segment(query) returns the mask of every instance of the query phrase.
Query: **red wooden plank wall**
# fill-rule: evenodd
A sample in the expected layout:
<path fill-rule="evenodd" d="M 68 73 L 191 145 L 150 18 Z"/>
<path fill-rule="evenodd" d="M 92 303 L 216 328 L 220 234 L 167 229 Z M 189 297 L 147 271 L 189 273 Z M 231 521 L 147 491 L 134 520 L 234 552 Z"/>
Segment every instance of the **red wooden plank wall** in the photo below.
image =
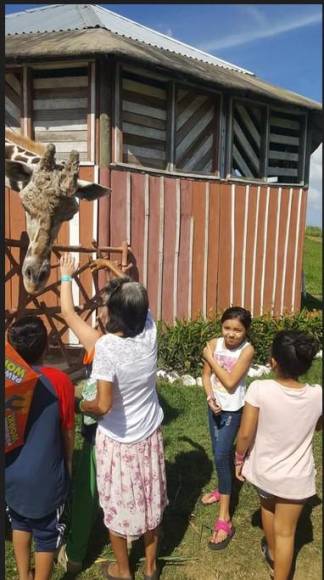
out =
<path fill-rule="evenodd" d="M 232 304 L 241 305 L 251 310 L 253 314 L 271 313 L 277 316 L 284 312 L 292 312 L 300 309 L 302 254 L 306 213 L 307 190 L 300 188 L 248 185 L 173 177 L 155 176 L 123 170 L 113 169 L 111 173 L 112 192 L 110 221 L 111 245 L 118 245 L 128 237 L 136 267 L 132 274 L 147 286 L 152 310 L 156 318 L 171 322 L 176 318 L 184 319 L 210 315 L 214 312 L 223 310 Z"/>
<path fill-rule="evenodd" d="M 107 223 L 108 232 L 98 232 L 96 236 L 117 247 L 126 239 L 131 245 L 133 267 L 132 275 L 147 286 L 152 310 L 156 318 L 171 322 L 176 319 L 187 319 L 223 310 L 232 304 L 246 306 L 255 315 L 271 313 L 277 316 L 284 312 L 298 311 L 300 307 L 302 260 L 307 198 L 307 189 L 270 185 L 252 185 L 178 177 L 149 175 L 141 172 L 112 169 L 110 177 L 112 196 L 107 207 L 110 213 L 109 222 L 100 218 L 99 223 Z M 18 240 L 25 227 L 24 213 L 17 193 L 6 190 L 6 236 Z M 78 233 L 74 230 L 74 237 L 82 246 L 89 246 L 96 233 L 96 204 L 82 201 L 80 205 Z M 6 308 L 15 308 L 17 304 L 19 279 L 16 275 L 6 285 Z M 67 244 L 71 239 L 72 222 L 62 225 L 57 244 Z M 58 305 L 58 297 L 51 290 L 40 297 L 49 305 Z M 94 179 L 94 167 L 82 167 L 80 172 L 83 179 Z M 86 272 L 81 279 L 88 293 L 92 293 L 91 276 Z M 60 269 L 52 269 L 51 280 L 57 280 Z M 13 253 L 18 258 L 19 250 L 15 249 Z M 80 263 L 89 258 L 83 256 Z M 80 292 L 80 304 L 84 300 Z"/>

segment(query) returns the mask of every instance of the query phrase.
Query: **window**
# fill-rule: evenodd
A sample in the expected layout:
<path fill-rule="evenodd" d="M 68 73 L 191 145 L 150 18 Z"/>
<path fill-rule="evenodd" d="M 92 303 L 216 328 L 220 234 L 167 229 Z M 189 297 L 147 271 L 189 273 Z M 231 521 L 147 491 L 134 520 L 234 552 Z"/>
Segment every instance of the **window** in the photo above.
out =
<path fill-rule="evenodd" d="M 251 105 L 244 102 L 234 101 L 232 112 L 232 140 L 231 173 L 233 176 L 247 178 L 261 178 L 263 173 L 263 157 L 266 121 L 266 107 Z"/>
<path fill-rule="evenodd" d="M 305 139 L 306 131 L 306 115 L 287 112 L 283 110 L 242 100 L 234 99 L 232 106 L 232 140 L 230 156 L 230 174 L 234 177 L 252 179 L 262 179 L 268 182 L 283 183 L 302 183 L 304 178 Z"/>
<path fill-rule="evenodd" d="M 126 163 L 161 169 L 165 169 L 167 162 L 167 84 L 154 79 L 140 77 L 130 72 L 123 71 L 121 97 L 121 114 L 123 149 L 122 160 Z"/>
<path fill-rule="evenodd" d="M 37 142 L 46 143 L 53 142 L 56 147 L 56 160 L 66 160 L 72 148 L 80 153 L 80 161 L 89 161 L 90 157 L 88 142 L 88 125 L 89 103 L 88 91 L 89 83 L 88 66 L 81 67 L 33 70 L 32 91 L 32 114 L 34 138 Z"/>
<path fill-rule="evenodd" d="M 218 124 L 216 116 L 217 110 L 217 97 L 209 94 L 203 94 L 186 87 L 180 88 L 178 87 L 176 93 L 175 150 L 175 169 L 187 172 L 199 172 L 200 174 L 215 173 L 217 166 L 217 159 L 216 155 L 218 150 L 217 142 L 218 134 Z"/>
<path fill-rule="evenodd" d="M 5 126 L 15 132 L 21 133 L 22 106 L 23 106 L 22 99 L 22 72 L 18 69 L 13 69 L 5 73 Z"/>
<path fill-rule="evenodd" d="M 304 179 L 303 170 L 305 123 L 305 116 L 289 114 L 274 110 L 270 110 L 269 125 L 269 136 L 268 157 L 267 176 L 280 183 L 300 183 Z"/>

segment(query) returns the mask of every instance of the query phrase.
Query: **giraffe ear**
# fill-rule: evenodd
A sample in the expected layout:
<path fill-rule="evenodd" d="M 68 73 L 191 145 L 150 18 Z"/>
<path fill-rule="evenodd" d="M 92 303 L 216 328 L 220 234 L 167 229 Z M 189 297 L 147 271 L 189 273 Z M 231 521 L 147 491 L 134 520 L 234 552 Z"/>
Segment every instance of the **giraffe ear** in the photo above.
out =
<path fill-rule="evenodd" d="M 99 198 L 111 193 L 111 189 L 107 187 L 102 186 L 102 185 L 82 180 L 78 180 L 78 188 L 74 195 L 80 198 L 80 199 L 84 199 L 88 201 L 92 201 Z"/>
<path fill-rule="evenodd" d="M 33 167 L 21 161 L 5 160 L 5 168 L 6 186 L 7 186 L 19 192 L 25 187 L 30 180 L 33 172 Z"/>

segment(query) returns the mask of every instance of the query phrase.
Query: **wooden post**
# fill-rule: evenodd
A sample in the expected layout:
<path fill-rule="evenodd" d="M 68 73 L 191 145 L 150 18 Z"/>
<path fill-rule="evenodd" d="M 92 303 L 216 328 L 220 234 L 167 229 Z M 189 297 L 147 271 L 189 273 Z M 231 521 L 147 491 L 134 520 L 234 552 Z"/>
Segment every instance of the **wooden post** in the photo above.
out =
<path fill-rule="evenodd" d="M 112 59 L 103 57 L 98 61 L 98 95 L 99 107 L 98 111 L 99 119 L 99 182 L 103 185 L 110 186 L 110 175 L 109 166 L 111 162 L 112 148 L 112 121 L 113 89 L 112 78 L 113 66 Z M 104 196 L 98 200 L 98 246 L 110 246 L 110 213 L 111 209 L 110 202 L 110 196 Z M 98 272 L 98 282 L 100 288 L 105 284 L 105 277 L 104 272 Z"/>

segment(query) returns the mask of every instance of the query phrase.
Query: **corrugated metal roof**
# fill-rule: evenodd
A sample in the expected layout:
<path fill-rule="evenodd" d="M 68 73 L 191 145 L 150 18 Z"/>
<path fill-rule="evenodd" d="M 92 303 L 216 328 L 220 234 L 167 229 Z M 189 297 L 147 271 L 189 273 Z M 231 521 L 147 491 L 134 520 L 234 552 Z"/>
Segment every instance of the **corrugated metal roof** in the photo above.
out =
<path fill-rule="evenodd" d="M 114 55 L 119 58 L 139 64 L 154 67 L 154 70 L 167 74 L 173 71 L 178 78 L 186 79 L 196 82 L 202 81 L 217 88 L 238 91 L 241 95 L 256 98 L 262 97 L 288 105 L 321 111 L 321 104 L 295 93 L 270 84 L 255 76 L 243 75 L 239 72 L 218 67 L 155 47 L 149 46 L 137 41 L 116 35 L 107 30 L 100 29 L 94 29 L 47 33 L 38 33 L 12 36 L 6 37 L 5 50 L 7 63 L 27 62 L 26 60 L 42 60 L 50 58 L 83 57 L 90 57 L 96 55 Z"/>
<path fill-rule="evenodd" d="M 81 30 L 89 28 L 103 28 L 119 35 L 184 56 L 227 69 L 241 72 L 252 76 L 253 73 L 179 41 L 142 25 L 97 5 L 85 4 L 59 4 L 46 6 L 8 15 L 5 23 L 6 35 L 14 35 L 18 34 L 54 32 L 73 30 Z"/>

